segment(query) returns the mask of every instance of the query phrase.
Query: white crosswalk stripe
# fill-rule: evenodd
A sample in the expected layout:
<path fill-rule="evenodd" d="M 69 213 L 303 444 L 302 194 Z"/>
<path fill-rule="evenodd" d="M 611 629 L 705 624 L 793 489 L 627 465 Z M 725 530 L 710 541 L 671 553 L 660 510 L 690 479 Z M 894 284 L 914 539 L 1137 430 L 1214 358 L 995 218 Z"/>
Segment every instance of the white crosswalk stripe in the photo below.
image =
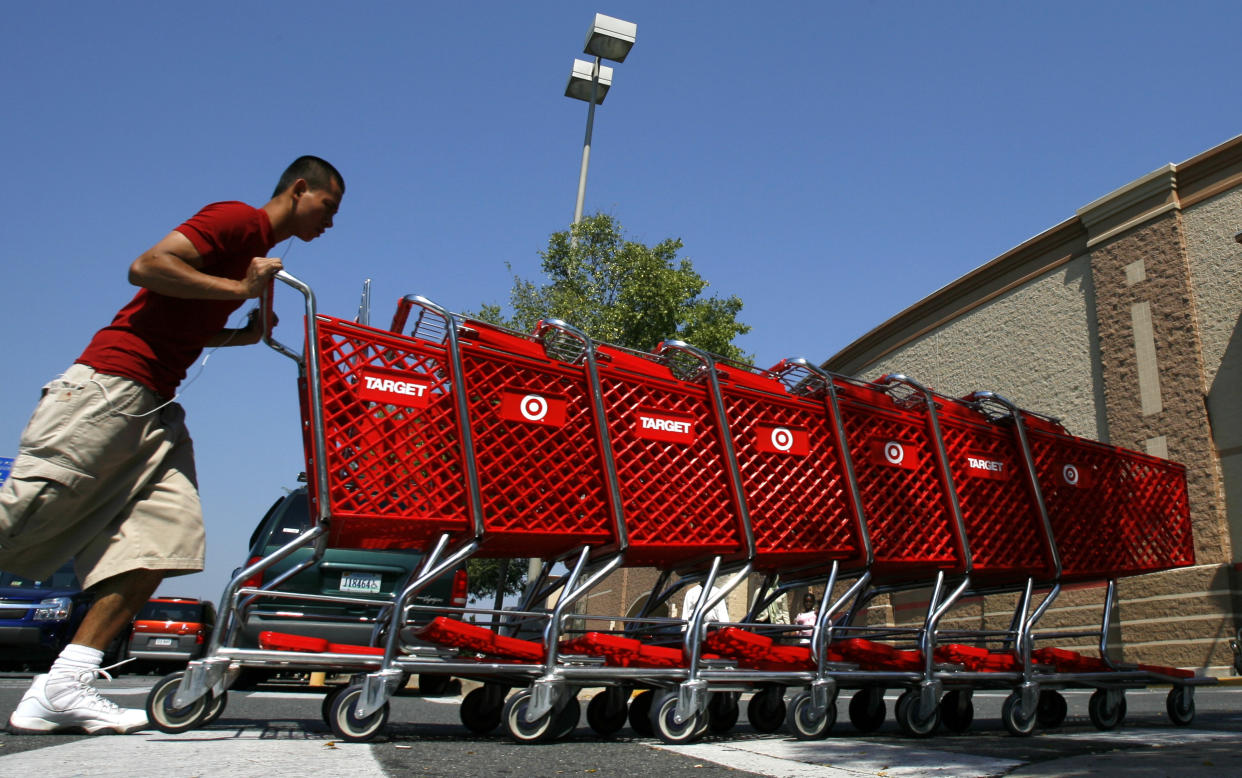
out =
<path fill-rule="evenodd" d="M 835 737 L 824 741 L 797 741 L 777 738 L 694 744 L 682 746 L 659 745 L 655 747 L 703 761 L 776 778 L 856 778 L 860 776 L 885 776 L 889 778 L 943 778 L 947 776 L 1001 776 L 1021 766 L 1026 762 L 936 749 L 931 740 L 926 748 L 909 741 L 896 745 Z M 1083 732 L 1056 736 L 1072 740 L 1096 740 L 1155 746 L 1170 746 L 1209 742 L 1230 743 L 1242 749 L 1242 734 L 1208 730 L 1133 729 L 1113 732 Z"/>
<path fill-rule="evenodd" d="M 373 757 L 371 745 L 345 743 L 333 740 L 327 735 L 283 730 L 276 733 L 270 728 L 247 727 L 236 729 L 215 728 L 170 735 L 156 732 L 125 736 L 86 738 L 65 744 L 3 756 L 0 764 L 5 775 L 47 778 L 137 778 L 141 776 L 217 776 L 233 778 L 263 778 L 289 774 L 292 766 L 304 775 L 330 775 L 336 778 L 383 778 L 386 774 Z"/>

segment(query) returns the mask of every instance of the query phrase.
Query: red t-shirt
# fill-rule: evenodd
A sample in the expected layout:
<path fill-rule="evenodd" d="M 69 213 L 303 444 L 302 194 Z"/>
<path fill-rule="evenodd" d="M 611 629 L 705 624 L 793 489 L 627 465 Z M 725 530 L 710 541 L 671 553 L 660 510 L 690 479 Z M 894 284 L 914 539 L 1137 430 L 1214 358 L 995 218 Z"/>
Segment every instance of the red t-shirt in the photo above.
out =
<path fill-rule="evenodd" d="M 100 372 L 132 378 L 165 398 L 174 397 L 177 387 L 210 338 L 225 326 L 231 313 L 243 304 L 238 300 L 206 300 L 169 297 L 143 288 L 118 312 L 110 325 L 98 331 L 77 362 L 91 367 Z M 210 275 L 235 279 L 243 279 L 252 257 L 267 256 L 273 246 L 271 225 L 266 212 L 240 202 L 222 202 L 209 205 L 176 229 L 194 244 L 203 261 L 201 271 Z"/>

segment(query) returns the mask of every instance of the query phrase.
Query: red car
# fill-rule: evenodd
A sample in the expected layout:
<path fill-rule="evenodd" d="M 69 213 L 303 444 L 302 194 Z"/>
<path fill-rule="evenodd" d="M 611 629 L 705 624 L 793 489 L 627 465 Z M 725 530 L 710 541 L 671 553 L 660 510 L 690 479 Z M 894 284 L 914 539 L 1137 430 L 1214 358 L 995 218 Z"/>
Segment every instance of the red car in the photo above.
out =
<path fill-rule="evenodd" d="M 129 643 L 129 656 L 144 663 L 184 663 L 201 656 L 214 628 L 215 612 L 212 603 L 193 598 L 157 597 L 151 599 L 140 611 L 135 619 Z"/>

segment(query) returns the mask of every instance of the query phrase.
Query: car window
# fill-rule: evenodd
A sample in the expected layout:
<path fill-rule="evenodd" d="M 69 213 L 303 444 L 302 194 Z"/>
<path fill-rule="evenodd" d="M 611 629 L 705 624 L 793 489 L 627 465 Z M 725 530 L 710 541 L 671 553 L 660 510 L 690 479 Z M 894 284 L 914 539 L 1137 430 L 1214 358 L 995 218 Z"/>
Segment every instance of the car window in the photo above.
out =
<path fill-rule="evenodd" d="M 185 622 L 202 623 L 202 603 L 188 603 L 160 602 L 149 602 L 141 608 L 136 620 Z"/>
<path fill-rule="evenodd" d="M 282 546 L 311 527 L 307 494 L 303 491 L 291 493 L 286 500 L 276 523 L 266 541 L 268 546 Z"/>
<path fill-rule="evenodd" d="M 256 527 L 249 541 L 249 548 L 254 549 L 260 540 L 261 535 L 264 529 L 268 524 L 271 518 L 286 498 L 282 497 L 275 501 L 265 514 Z"/>
<path fill-rule="evenodd" d="M 25 588 L 32 589 L 41 588 L 74 589 L 81 588 L 75 573 L 72 561 L 66 563 L 45 580 L 33 579 L 28 577 L 6 572 L 0 572 L 0 586 L 15 588 Z"/>

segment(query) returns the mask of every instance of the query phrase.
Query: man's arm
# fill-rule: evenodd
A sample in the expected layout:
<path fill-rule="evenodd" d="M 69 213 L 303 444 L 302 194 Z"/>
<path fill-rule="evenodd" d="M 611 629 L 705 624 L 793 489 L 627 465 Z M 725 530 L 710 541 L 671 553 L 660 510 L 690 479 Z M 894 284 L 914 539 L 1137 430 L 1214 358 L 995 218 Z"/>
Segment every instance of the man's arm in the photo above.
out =
<path fill-rule="evenodd" d="M 237 280 L 214 276 L 201 272 L 202 257 L 189 239 L 179 231 L 173 231 L 132 263 L 129 272 L 129 282 L 166 296 L 193 299 L 241 300 L 259 297 L 271 279 L 283 267 L 279 258 L 259 257 L 253 258 L 243 279 Z"/>
<path fill-rule="evenodd" d="M 240 328 L 225 328 L 209 339 L 204 347 L 212 348 L 228 346 L 237 346 L 252 345 L 259 342 L 262 338 L 262 319 L 261 312 L 257 309 L 253 309 L 250 313 L 245 326 Z M 278 320 L 274 312 L 270 312 L 270 327 L 274 327 Z"/>

